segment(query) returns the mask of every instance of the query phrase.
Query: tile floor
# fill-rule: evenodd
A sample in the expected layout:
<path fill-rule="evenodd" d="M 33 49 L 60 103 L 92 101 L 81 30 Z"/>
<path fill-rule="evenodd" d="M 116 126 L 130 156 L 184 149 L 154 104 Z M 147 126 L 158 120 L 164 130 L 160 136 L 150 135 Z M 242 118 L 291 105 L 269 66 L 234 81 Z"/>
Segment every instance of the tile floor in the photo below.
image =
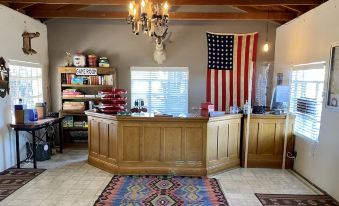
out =
<path fill-rule="evenodd" d="M 87 155 L 87 150 L 67 150 L 62 154 L 54 155 L 51 160 L 43 162 L 38 162 L 38 168 L 47 168 L 47 170 L 27 184 L 5 199 L 0 204 L 0 206 L 8 205 L 19 206 L 40 206 L 57 206 L 55 205 L 66 206 L 70 205 L 83 206 L 92 205 L 113 176 L 113 175 L 89 165 L 86 163 Z M 261 205 L 253 193 L 302 194 L 319 194 L 321 193 L 308 184 L 302 179 L 295 175 L 291 171 L 274 169 L 248 169 L 238 168 L 213 176 L 219 180 L 228 201 L 233 206 L 259 206 Z"/>

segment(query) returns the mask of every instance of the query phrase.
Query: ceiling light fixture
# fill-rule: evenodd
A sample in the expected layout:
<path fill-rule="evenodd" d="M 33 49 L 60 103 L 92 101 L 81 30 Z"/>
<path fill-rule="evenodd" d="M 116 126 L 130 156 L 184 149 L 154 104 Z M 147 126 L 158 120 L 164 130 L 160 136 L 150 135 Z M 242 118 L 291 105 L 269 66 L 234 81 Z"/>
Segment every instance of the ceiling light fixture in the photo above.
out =
<path fill-rule="evenodd" d="M 149 0 L 136 0 L 130 2 L 129 7 L 129 14 L 127 19 L 127 23 L 132 25 L 132 32 L 137 35 L 141 32 L 149 36 L 161 36 L 167 32 L 168 28 L 169 16 L 168 11 L 169 13 L 169 6 L 167 2 L 163 3 L 156 2 L 152 2 Z"/>
<path fill-rule="evenodd" d="M 269 24 L 268 20 L 269 18 L 269 10 L 267 10 L 267 17 L 266 32 L 266 40 L 264 45 L 263 46 L 263 50 L 264 52 L 268 52 L 269 50 L 268 34 L 268 30 Z"/>

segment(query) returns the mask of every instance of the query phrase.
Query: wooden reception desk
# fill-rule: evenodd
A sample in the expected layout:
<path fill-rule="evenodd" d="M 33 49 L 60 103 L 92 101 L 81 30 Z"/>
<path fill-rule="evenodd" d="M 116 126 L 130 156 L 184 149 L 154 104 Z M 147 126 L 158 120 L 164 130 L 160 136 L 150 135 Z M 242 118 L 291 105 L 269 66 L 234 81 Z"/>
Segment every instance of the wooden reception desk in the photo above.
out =
<path fill-rule="evenodd" d="M 91 111 L 87 111 L 89 126 L 89 151 L 88 162 L 92 165 L 116 174 L 165 174 L 188 175 L 206 175 L 218 172 L 227 169 L 240 166 L 240 143 L 241 121 L 242 115 L 238 114 L 215 117 L 188 116 L 182 117 L 154 117 L 147 114 L 144 116 L 116 116 L 97 113 Z"/>

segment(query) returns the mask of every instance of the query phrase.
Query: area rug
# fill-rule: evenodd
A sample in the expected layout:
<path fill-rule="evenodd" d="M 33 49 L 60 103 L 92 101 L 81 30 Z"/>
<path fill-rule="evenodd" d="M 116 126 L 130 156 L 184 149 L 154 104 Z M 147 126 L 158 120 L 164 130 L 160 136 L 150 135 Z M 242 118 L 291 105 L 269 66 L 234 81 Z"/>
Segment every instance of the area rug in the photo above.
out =
<path fill-rule="evenodd" d="M 170 206 L 174 205 L 178 206 L 187 205 L 199 205 L 204 206 L 213 205 L 226 206 L 228 205 L 227 201 L 217 180 L 213 178 L 174 176 L 114 176 L 94 204 L 96 206 L 130 205 L 147 206 Z"/>
<path fill-rule="evenodd" d="M 329 196 L 325 195 L 300 195 L 278 194 L 258 194 L 256 193 L 257 198 L 259 199 L 263 206 L 339 206 L 339 203 L 335 200 Z"/>
<path fill-rule="evenodd" d="M 0 202 L 11 194 L 30 181 L 36 177 L 44 171 L 46 170 L 44 169 L 8 169 L 0 173 Z"/>

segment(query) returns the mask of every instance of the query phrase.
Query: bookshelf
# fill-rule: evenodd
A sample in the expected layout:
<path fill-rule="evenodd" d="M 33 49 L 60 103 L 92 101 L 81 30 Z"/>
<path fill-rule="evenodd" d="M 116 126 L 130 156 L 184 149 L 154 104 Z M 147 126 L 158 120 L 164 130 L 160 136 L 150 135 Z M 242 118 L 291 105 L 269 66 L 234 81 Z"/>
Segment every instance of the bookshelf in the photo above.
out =
<path fill-rule="evenodd" d="M 60 110 L 59 112 L 60 116 L 65 118 L 65 121 L 63 125 L 64 139 L 65 145 L 74 146 L 76 147 L 77 144 L 82 144 L 86 142 L 88 133 L 87 120 L 84 110 L 80 109 L 73 109 L 73 108 L 65 110 L 63 106 L 65 102 L 72 104 L 76 102 L 84 103 L 85 107 L 85 110 L 88 109 L 89 102 L 92 101 L 95 105 L 100 101 L 100 97 L 97 96 L 99 91 L 103 89 L 116 88 L 117 84 L 117 73 L 115 68 L 97 67 L 59 67 L 58 71 L 60 75 L 61 101 Z M 96 71 L 96 75 L 87 75 L 81 72 L 81 75 L 77 75 L 77 70 L 79 74 L 79 69 L 88 69 Z M 82 122 L 84 126 L 79 126 Z"/>

